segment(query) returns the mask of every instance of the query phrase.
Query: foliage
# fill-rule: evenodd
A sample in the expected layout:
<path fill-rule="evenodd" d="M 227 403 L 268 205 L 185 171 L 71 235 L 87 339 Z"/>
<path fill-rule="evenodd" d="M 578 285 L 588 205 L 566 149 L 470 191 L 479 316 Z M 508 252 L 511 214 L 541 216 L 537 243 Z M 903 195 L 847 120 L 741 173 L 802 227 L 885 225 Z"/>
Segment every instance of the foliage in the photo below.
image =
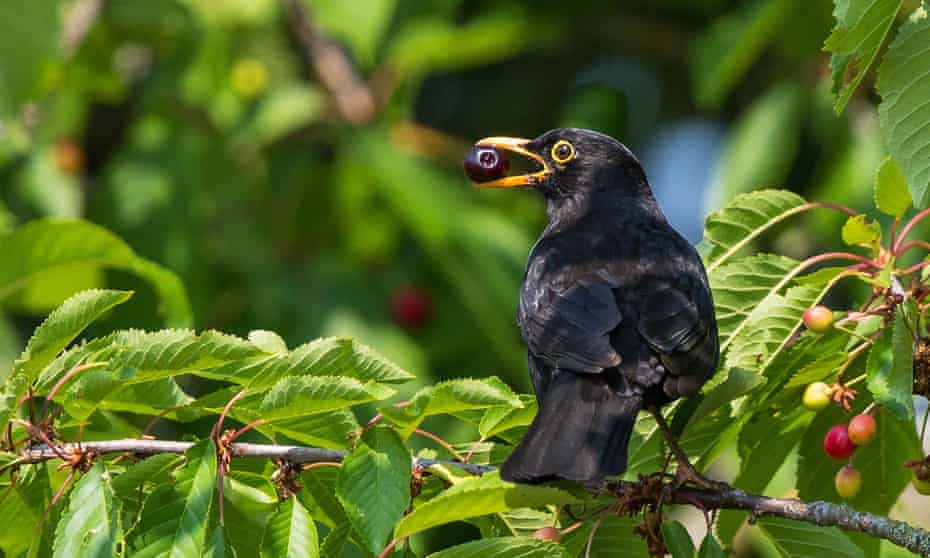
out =
<path fill-rule="evenodd" d="M 102 2 L 81 32 L 79 14 L 97 2 L 43 0 L 0 7 L 0 376 L 1 556 L 638 556 L 665 549 L 676 558 L 751 551 L 781 556 L 879 556 L 878 543 L 863 536 L 773 517 L 750 524 L 744 511 L 721 511 L 705 536 L 694 539 L 673 509 L 618 515 L 612 501 L 569 483 L 523 486 L 503 482 L 495 472 L 473 476 L 453 461 L 497 466 L 506 458 L 536 412 L 512 315 L 524 257 L 545 215 L 538 200 L 475 195 L 456 174 L 470 136 L 570 125 L 598 126 L 646 152 L 647 130 L 658 127 L 658 74 L 628 53 L 646 53 L 677 71 L 663 83 L 663 110 L 697 104 L 708 122 L 731 122 L 705 192 L 694 183 L 676 194 L 709 207 L 700 247 L 714 293 L 722 351 L 719 368 L 700 396 L 668 408 L 668 418 L 697 467 L 751 492 L 836 502 L 832 478 L 841 465 L 822 454 L 823 433 L 867 408 L 878 420 L 877 439 L 852 455 L 865 483 L 851 506 L 882 515 L 909 513 L 905 491 L 924 441 L 914 425 L 926 404 L 912 395 L 930 365 L 914 345 L 927 339 L 925 218 L 930 196 L 929 24 L 925 4 L 898 0 L 836 0 L 833 10 L 772 0 L 748 0 L 731 9 L 719 2 L 663 2 L 619 10 L 610 3 L 408 1 Z M 23 448 L 67 441 L 144 437 L 194 440 L 184 455 L 65 455 L 63 466 L 24 462 Z M 306 468 L 231 455 L 232 440 L 310 446 L 345 452 Z M 631 440 L 629 480 L 661 470 L 666 449 L 654 421 L 643 415 Z M 804 385 L 831 382 L 838 403 L 816 415 L 798 406 Z M 834 328 L 818 335 L 802 326 L 802 312 L 818 302 L 836 308 Z M 698 30 L 688 52 L 676 47 L 683 23 Z M 562 533 L 557 543 L 532 537 L 546 526 Z M 341 70 L 336 79 L 318 64 L 321 53 Z M 609 43 L 619 61 L 595 62 Z M 674 196 L 662 199 L 674 221 Z M 404 311 L 412 295 L 419 311 Z"/>

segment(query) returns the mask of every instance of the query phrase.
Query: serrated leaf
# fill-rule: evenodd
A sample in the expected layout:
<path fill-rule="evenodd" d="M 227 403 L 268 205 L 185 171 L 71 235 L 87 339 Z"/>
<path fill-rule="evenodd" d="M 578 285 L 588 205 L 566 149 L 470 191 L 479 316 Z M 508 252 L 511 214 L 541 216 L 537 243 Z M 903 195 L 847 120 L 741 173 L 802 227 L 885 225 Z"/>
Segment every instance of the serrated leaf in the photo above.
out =
<path fill-rule="evenodd" d="M 206 544 L 206 532 L 216 487 L 216 447 L 210 439 L 196 444 L 185 453 L 187 464 L 178 471 L 176 485 L 160 485 L 146 498 L 134 545 L 133 557 L 150 558 L 158 557 L 179 558 L 198 558 L 203 554 Z"/>
<path fill-rule="evenodd" d="M 731 368 L 741 368 L 758 372 L 767 376 L 768 367 L 782 351 L 793 334 L 800 325 L 803 312 L 818 301 L 841 275 L 837 274 L 833 280 L 822 286 L 799 285 L 788 289 L 784 294 L 771 294 L 761 301 L 753 311 L 744 330 L 732 340 L 726 358 L 726 367 Z"/>
<path fill-rule="evenodd" d="M 430 554 L 426 558 L 486 558 L 490 557 L 501 558 L 569 558 L 569 555 L 561 545 L 552 542 L 539 540 L 528 537 L 499 537 L 482 539 L 461 544 Z"/>
<path fill-rule="evenodd" d="M 400 521 L 395 530 L 395 538 L 402 538 L 434 526 L 495 513 L 500 513 L 519 508 L 569 504 L 586 502 L 585 497 L 573 494 L 565 490 L 551 486 L 519 485 L 502 481 L 497 473 L 490 473 L 480 477 L 463 480 L 434 498 L 418 506 Z"/>
<path fill-rule="evenodd" d="M 219 379 L 247 385 L 254 388 L 268 387 L 285 377 L 304 376 L 346 376 L 362 381 L 375 381 L 383 383 L 403 383 L 416 377 L 396 365 L 369 347 L 348 338 L 333 337 L 318 339 L 298 347 L 286 355 L 275 355 L 244 362 L 236 362 L 211 371 L 212 375 Z"/>
<path fill-rule="evenodd" d="M 88 558 L 92 557 L 109 558 L 118 554 L 117 547 L 122 543 L 123 533 L 121 524 L 119 503 L 116 499 L 107 473 L 102 463 L 98 462 L 76 483 L 71 493 L 67 510 L 61 516 L 56 531 L 53 558 Z"/>
<path fill-rule="evenodd" d="M 354 528 L 361 537 L 361 541 L 368 550 L 378 555 L 388 543 L 395 525 L 403 515 L 410 501 L 411 457 L 402 440 L 391 428 L 374 428 L 366 432 L 358 446 L 344 459 L 336 484 L 336 494 Z"/>
<path fill-rule="evenodd" d="M 867 222 L 865 215 L 862 214 L 851 217 L 849 217 L 842 228 L 842 238 L 845 243 L 849 245 L 867 245 L 871 247 L 875 247 L 881 242 L 881 226 L 877 221 Z"/>
<path fill-rule="evenodd" d="M 160 310 L 168 324 L 172 326 L 188 326 L 192 320 L 187 294 L 179 277 L 169 270 L 139 256 L 122 240 L 107 230 L 89 222 L 77 220 L 43 219 L 29 222 L 0 240 L 4 248 L 4 265 L 0 267 L 0 300 L 20 289 L 34 278 L 51 273 L 66 273 L 78 265 L 118 269 L 134 274 L 147 281 L 153 286 L 160 299 Z"/>
<path fill-rule="evenodd" d="M 847 355 L 845 351 L 831 351 L 815 356 L 805 364 L 793 375 L 785 386 L 785 389 L 804 387 L 811 383 L 825 380 L 840 366 L 845 362 Z"/>
<path fill-rule="evenodd" d="M 834 13 L 837 24 L 825 42 L 824 49 L 834 53 L 831 64 L 833 82 L 832 91 L 836 97 L 834 109 L 837 114 L 841 113 L 872 64 L 902 4 L 902 0 L 836 0 Z"/>
<path fill-rule="evenodd" d="M 806 202 L 803 198 L 792 192 L 784 190 L 760 190 L 746 194 L 738 195 L 723 208 L 710 214 L 705 221 L 704 241 L 711 247 L 705 261 L 709 273 L 722 265 L 766 230 L 792 216 L 804 211 Z"/>
<path fill-rule="evenodd" d="M 930 97 L 930 57 L 926 56 L 926 46 L 930 41 L 930 21 L 924 8 L 918 8 L 907 22 L 900 27 L 880 66 L 877 88 L 883 100 L 879 106 L 880 125 L 885 144 L 907 179 L 914 206 L 919 209 L 927 207 L 930 202 L 930 150 L 925 149 L 930 142 L 930 105 L 925 100 Z"/>
<path fill-rule="evenodd" d="M 506 384 L 496 377 L 479 379 L 460 379 L 443 382 L 422 389 L 413 396 L 408 406 L 402 408 L 388 407 L 379 409 L 383 416 L 398 426 L 400 431 L 404 437 L 409 436 L 426 417 L 441 414 L 448 414 L 494 407 L 504 407 L 519 408 L 523 405 L 519 398 Z"/>
<path fill-rule="evenodd" d="M 283 378 L 271 388 L 262 400 L 259 408 L 261 417 L 268 423 L 311 415 L 315 415 L 387 398 L 394 394 L 394 390 L 375 383 L 363 383 L 353 378 L 317 376 Z"/>
<path fill-rule="evenodd" d="M 666 546 L 673 558 L 694 558 L 695 554 L 695 549 L 689 533 L 681 523 L 677 521 L 668 521 L 662 524 L 662 533 Z"/>
<path fill-rule="evenodd" d="M 874 190 L 874 201 L 877 209 L 882 212 L 891 216 L 900 217 L 907 211 L 911 204 L 911 195 L 908 189 L 907 181 L 893 157 L 887 156 L 882 162 L 877 172 Z"/>
<path fill-rule="evenodd" d="M 292 496 L 281 503 L 279 510 L 270 517 L 262 541 L 262 556 L 272 558 L 282 557 L 295 558 L 315 558 L 319 556 L 319 545 L 316 527 L 308 512 L 301 504 L 296 496 Z"/>
<path fill-rule="evenodd" d="M 779 292 L 800 270 L 801 262 L 784 256 L 769 254 L 758 254 L 739 259 L 714 269 L 708 278 L 712 289 L 717 319 L 721 353 L 726 350 L 734 336 L 738 336 L 748 324 L 748 318 L 756 306 L 769 295 Z"/>
<path fill-rule="evenodd" d="M 913 339 L 901 312 L 896 312 L 891 332 L 886 331 L 873 345 L 869 352 L 866 368 L 868 388 L 877 402 L 889 409 L 901 418 L 912 419 L 914 415 L 912 392 L 913 380 Z"/>
<path fill-rule="evenodd" d="M 284 340 L 275 332 L 266 330 L 254 330 L 249 332 L 248 337 L 249 342 L 254 345 L 263 352 L 271 354 L 284 354 L 288 352 L 287 346 Z"/>
<path fill-rule="evenodd" d="M 804 523 L 781 518 L 762 518 L 755 524 L 775 546 L 781 556 L 788 558 L 865 558 L 861 549 L 857 546 L 843 533 L 835 527 L 821 527 Z"/>
<path fill-rule="evenodd" d="M 758 373 L 737 368 L 729 370 L 726 380 L 707 392 L 696 410 L 690 419 L 688 423 L 697 423 L 716 410 L 732 401 L 749 393 L 766 382 L 765 378 Z"/>

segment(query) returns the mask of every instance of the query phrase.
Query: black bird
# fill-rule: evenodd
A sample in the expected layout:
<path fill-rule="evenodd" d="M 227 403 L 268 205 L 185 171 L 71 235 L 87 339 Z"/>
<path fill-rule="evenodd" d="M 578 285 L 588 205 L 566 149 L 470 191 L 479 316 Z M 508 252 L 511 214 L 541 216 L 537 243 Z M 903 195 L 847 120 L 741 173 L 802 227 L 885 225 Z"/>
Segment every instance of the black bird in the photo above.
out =
<path fill-rule="evenodd" d="M 546 197 L 548 223 L 530 254 L 519 298 L 518 323 L 528 350 L 528 363 L 540 409 L 528 432 L 501 468 L 501 478 L 527 484 L 562 478 L 590 485 L 626 471 L 628 442 L 639 410 L 658 408 L 678 398 L 696 395 L 717 366 L 719 345 L 712 298 L 703 264 L 694 248 L 669 225 L 655 199 L 640 163 L 627 147 L 607 135 L 583 129 L 554 129 L 532 140 L 498 137 L 480 140 L 471 153 L 500 154 L 499 149 L 531 159 L 540 167 L 524 175 L 504 176 L 502 167 L 495 177 L 472 172 L 480 187 L 533 187 Z"/>

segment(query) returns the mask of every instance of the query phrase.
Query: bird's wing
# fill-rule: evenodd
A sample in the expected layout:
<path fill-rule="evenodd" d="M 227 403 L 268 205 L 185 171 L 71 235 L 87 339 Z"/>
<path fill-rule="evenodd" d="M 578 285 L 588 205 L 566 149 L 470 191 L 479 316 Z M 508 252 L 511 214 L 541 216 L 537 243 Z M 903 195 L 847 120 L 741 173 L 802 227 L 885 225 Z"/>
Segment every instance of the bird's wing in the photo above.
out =
<path fill-rule="evenodd" d="M 638 331 L 648 344 L 660 357 L 666 369 L 677 378 L 672 380 L 682 385 L 671 388 L 672 396 L 694 394 L 717 366 L 717 340 L 712 301 L 706 283 L 695 277 L 686 275 L 674 281 L 660 281 L 653 283 L 640 304 Z"/>
<path fill-rule="evenodd" d="M 609 278 L 597 274 L 581 277 L 564 277 L 562 281 L 552 281 L 523 292 L 520 301 L 519 318 L 522 334 L 531 354 L 542 360 L 554 368 L 584 373 L 597 373 L 620 364 L 622 358 L 611 345 L 609 334 L 621 323 L 621 314 L 616 301 L 614 291 L 615 284 Z"/>

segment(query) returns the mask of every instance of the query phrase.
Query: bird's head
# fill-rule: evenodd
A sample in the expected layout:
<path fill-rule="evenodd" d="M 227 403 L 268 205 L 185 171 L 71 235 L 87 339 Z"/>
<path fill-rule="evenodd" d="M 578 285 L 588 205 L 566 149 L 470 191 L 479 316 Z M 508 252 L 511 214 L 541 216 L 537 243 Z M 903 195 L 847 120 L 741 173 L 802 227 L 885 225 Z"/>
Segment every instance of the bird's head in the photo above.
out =
<path fill-rule="evenodd" d="M 610 192 L 617 196 L 652 197 L 645 175 L 639 162 L 628 148 L 610 136 L 589 130 L 574 128 L 559 128 L 547 132 L 532 140 L 507 137 L 491 137 L 479 140 L 466 158 L 466 172 L 478 188 L 499 188 L 532 187 L 551 199 L 588 197 L 597 192 Z M 502 151 L 528 160 L 533 167 L 528 172 L 506 175 L 506 158 L 494 159 Z"/>

